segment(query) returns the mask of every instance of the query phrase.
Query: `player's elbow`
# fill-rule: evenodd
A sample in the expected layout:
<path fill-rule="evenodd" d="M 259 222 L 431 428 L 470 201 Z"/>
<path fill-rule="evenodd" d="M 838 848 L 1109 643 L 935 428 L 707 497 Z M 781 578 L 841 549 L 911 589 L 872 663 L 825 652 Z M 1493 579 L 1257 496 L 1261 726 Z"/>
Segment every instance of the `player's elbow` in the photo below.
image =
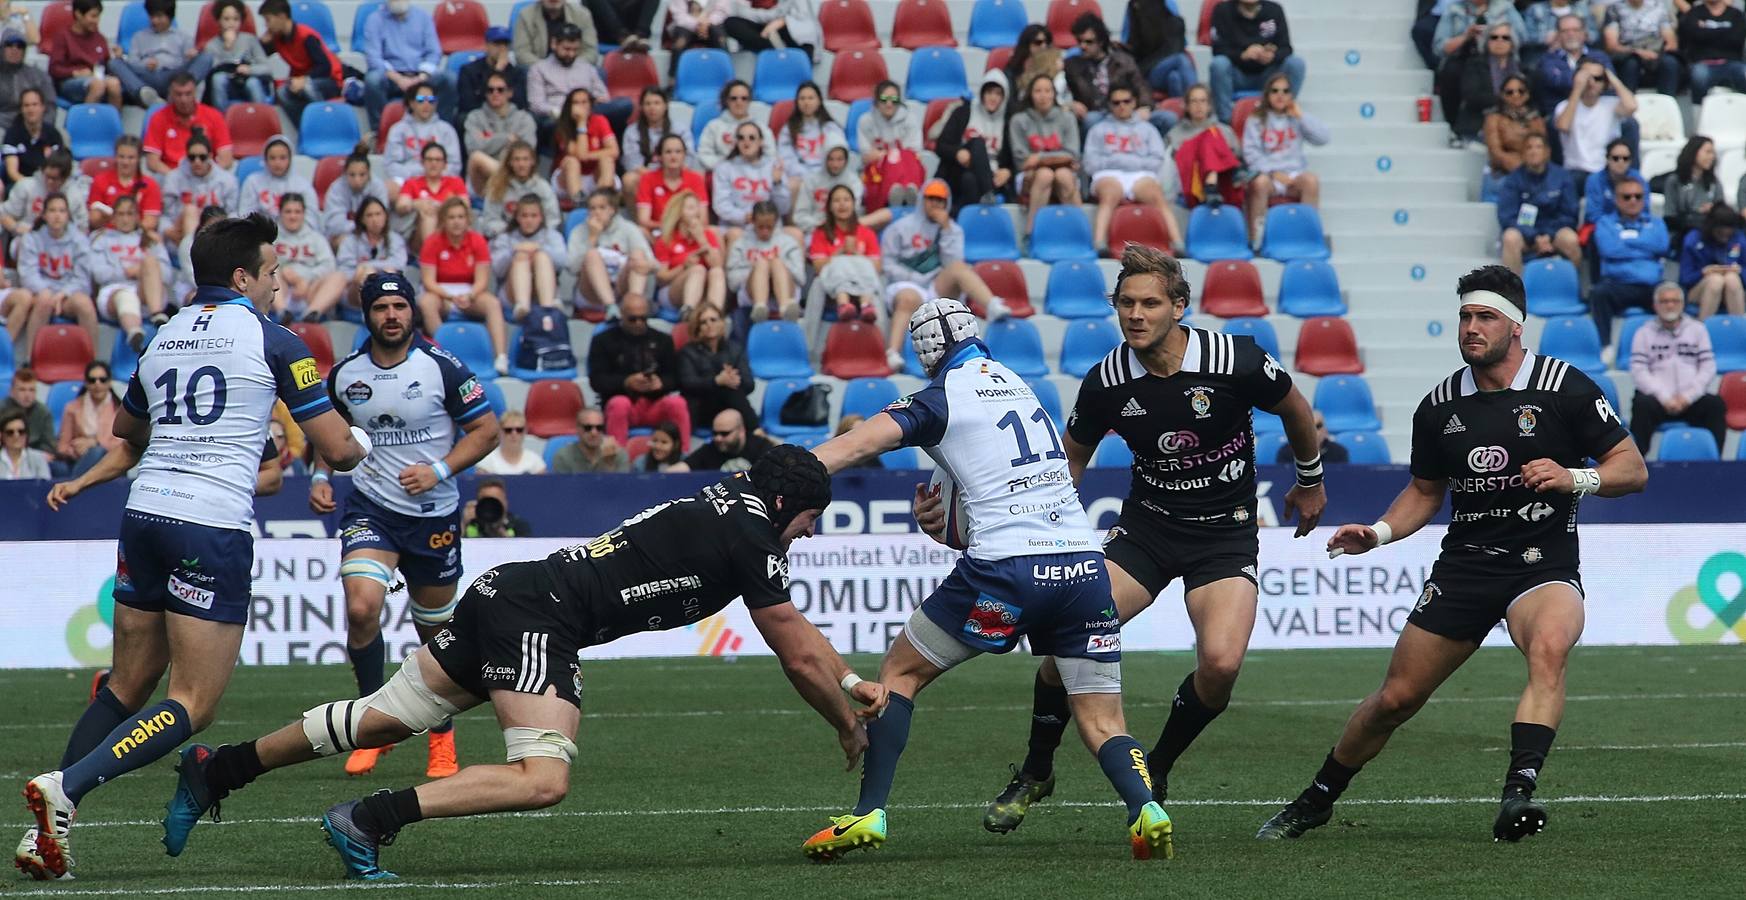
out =
<path fill-rule="evenodd" d="M 1622 466 L 1623 471 L 1618 478 L 1613 479 L 1617 491 L 1616 496 L 1642 492 L 1646 487 L 1649 475 L 1646 463 L 1640 453 L 1631 452 Z"/>

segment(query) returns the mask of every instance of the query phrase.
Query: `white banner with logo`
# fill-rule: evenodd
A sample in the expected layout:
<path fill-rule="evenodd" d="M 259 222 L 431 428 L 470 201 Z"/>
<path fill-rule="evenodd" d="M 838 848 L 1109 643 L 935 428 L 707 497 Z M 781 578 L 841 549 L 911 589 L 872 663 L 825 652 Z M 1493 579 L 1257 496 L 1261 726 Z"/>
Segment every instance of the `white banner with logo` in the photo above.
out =
<path fill-rule="evenodd" d="M 1705 525 L 1596 526 L 1583 527 L 1584 582 L 1588 593 L 1586 644 L 1739 643 L 1746 639 L 1746 527 Z M 1390 647 L 1424 587 L 1444 529 L 1436 527 L 1370 554 L 1329 561 L 1323 549 L 1330 528 L 1296 541 L 1284 527 L 1261 531 L 1261 605 L 1251 645 L 1256 648 Z M 954 563 L 958 555 L 918 534 L 823 536 L 795 542 L 790 555 L 793 601 L 842 652 L 882 652 Z M 114 543 L 93 541 L 16 543 L 0 546 L 0 569 L 10 576 L 0 607 L 0 668 L 99 666 L 109 661 Z M 313 539 L 271 539 L 256 541 L 251 617 L 240 657 L 244 664 L 344 664 L 345 605 L 338 577 L 338 541 Z M 638 635 L 583 653 L 588 658 L 756 654 L 769 652 L 738 603 L 721 614 L 682 629 Z M 1178 583 L 1123 632 L 1127 650 L 1186 650 L 1193 642 Z M 491 566 L 511 560 L 539 558 L 577 539 L 507 539 L 467 541 L 463 585 Z M 404 590 L 389 598 L 384 629 L 396 657 L 417 646 Z M 1487 644 L 1508 645 L 1500 626 Z"/>

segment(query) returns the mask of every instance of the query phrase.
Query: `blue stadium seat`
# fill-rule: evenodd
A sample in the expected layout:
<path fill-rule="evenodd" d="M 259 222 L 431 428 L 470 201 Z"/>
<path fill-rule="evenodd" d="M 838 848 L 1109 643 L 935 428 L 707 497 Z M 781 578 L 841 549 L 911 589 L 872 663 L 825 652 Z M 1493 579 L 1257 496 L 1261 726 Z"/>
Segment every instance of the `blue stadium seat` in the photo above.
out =
<path fill-rule="evenodd" d="M 896 385 L 887 378 L 862 377 L 850 380 L 844 385 L 841 415 L 857 415 L 868 418 L 878 413 L 901 396 Z"/>
<path fill-rule="evenodd" d="M 518 0 L 511 8 L 508 20 L 505 24 L 513 32 L 515 24 L 519 17 L 522 10 L 527 6 L 535 4 L 539 0 Z"/>
<path fill-rule="evenodd" d="M 485 51 L 479 50 L 468 50 L 464 51 L 457 51 L 449 55 L 445 64 L 445 70 L 450 74 L 458 78 L 461 69 L 470 63 L 485 56 Z"/>
<path fill-rule="evenodd" d="M 484 381 L 497 377 L 493 367 L 494 355 L 488 330 L 483 323 L 469 321 L 443 323 L 436 332 L 434 343 L 458 358 L 470 369 Z M 360 334 L 367 334 L 366 329 L 359 329 Z"/>
<path fill-rule="evenodd" d="M 549 470 L 552 466 L 557 454 L 564 446 L 575 443 L 578 439 L 576 434 L 565 434 L 546 438 L 542 456 Z"/>
<path fill-rule="evenodd" d="M 1350 464 L 1388 465 L 1392 462 L 1389 448 L 1382 434 L 1377 431 L 1354 431 L 1333 436 L 1336 441 L 1348 450 Z"/>
<path fill-rule="evenodd" d="M 1278 297 L 1278 312 L 1300 318 L 1323 316 L 1345 316 L 1348 309 L 1341 290 L 1335 269 L 1327 261 L 1305 259 L 1288 262 L 1283 269 Z"/>
<path fill-rule="evenodd" d="M 76 398 L 83 386 L 81 381 L 61 381 L 50 385 L 44 402 L 57 431 L 59 430 L 63 412 L 67 405 Z"/>
<path fill-rule="evenodd" d="M 912 52 L 906 79 L 905 93 L 910 99 L 925 103 L 944 98 L 969 98 L 970 92 L 960 51 L 949 47 L 925 47 Z"/>
<path fill-rule="evenodd" d="M 1261 256 L 1281 261 L 1308 260 L 1325 260 L 1331 255 L 1325 239 L 1321 220 L 1315 208 L 1302 203 L 1289 203 L 1273 206 L 1266 215 Z"/>
<path fill-rule="evenodd" d="M 0 328 L 0 383 L 9 383 L 15 371 L 15 362 L 11 336 L 5 332 L 5 328 Z"/>
<path fill-rule="evenodd" d="M 1226 334 L 1245 334 L 1251 336 L 1261 348 L 1277 360 L 1281 359 L 1278 337 L 1273 327 L 1265 318 L 1239 318 L 1229 320 L 1223 325 L 1222 332 Z"/>
<path fill-rule="evenodd" d="M 298 154 L 318 159 L 328 156 L 346 156 L 357 145 L 361 137 L 356 111 L 348 104 L 341 102 L 310 103 L 303 111 L 299 128 Z"/>
<path fill-rule="evenodd" d="M 514 357 L 513 349 L 519 345 L 519 328 L 511 332 L 508 345 L 511 350 L 510 359 L 512 363 L 507 376 L 531 383 L 544 380 L 554 380 L 565 381 L 575 379 L 580 373 L 577 367 L 554 369 L 526 369 L 513 365 Z M 482 379 L 495 378 L 494 369 L 488 367 L 484 370 L 474 369 L 475 373 Z"/>
<path fill-rule="evenodd" d="M 251 175 L 264 169 L 264 157 L 257 155 L 237 159 L 234 172 L 239 185 Z"/>
<path fill-rule="evenodd" d="M 365 30 L 370 16 L 383 5 L 383 0 L 364 0 L 355 7 L 349 42 L 349 49 L 354 52 L 363 53 Z"/>
<path fill-rule="evenodd" d="M 113 385 L 118 389 L 125 389 L 127 383 L 137 369 L 139 361 L 139 357 L 128 343 L 124 332 L 116 328 L 116 334 L 109 360 Z M 148 322 L 143 325 L 148 343 L 155 336 L 157 328 Z"/>
<path fill-rule="evenodd" d="M 74 104 L 65 112 L 65 131 L 68 137 L 70 151 L 78 161 L 94 157 L 108 157 L 114 155 L 114 141 L 124 133 L 120 115 L 116 108 L 106 103 L 96 104 Z"/>
<path fill-rule="evenodd" d="M 1601 348 L 1598 331 L 1592 319 L 1581 314 L 1548 319 L 1540 339 L 1538 352 L 1542 355 L 1552 356 L 1580 369 L 1597 379 L 1605 376 L 1605 366 L 1601 359 Z"/>
<path fill-rule="evenodd" d="M 720 115 L 721 110 L 719 100 L 713 94 L 710 98 L 694 106 L 693 115 L 690 126 L 691 130 L 692 146 L 696 147 L 707 124 Z"/>
<path fill-rule="evenodd" d="M 1196 207 L 1191 213 L 1186 237 L 1186 251 L 1191 258 L 1204 262 L 1231 259 L 1249 260 L 1253 257 L 1247 238 L 1246 227 L 1241 209 L 1227 205 L 1213 206 L 1204 204 Z"/>
<path fill-rule="evenodd" d="M 305 25 L 315 31 L 321 36 L 328 47 L 337 48 L 341 45 L 338 39 L 332 11 L 323 0 L 293 0 L 291 5 L 294 22 Z"/>
<path fill-rule="evenodd" d="M 752 94 L 755 101 L 773 104 L 782 100 L 792 100 L 799 85 L 812 80 L 812 64 L 804 52 L 793 48 L 773 49 L 760 51 L 757 56 L 752 85 Z"/>
<path fill-rule="evenodd" d="M 1080 379 L 1101 361 L 1113 349 L 1122 343 L 1121 333 L 1112 319 L 1107 318 L 1075 320 L 1068 324 L 1063 337 L 1059 366 L 1061 373 Z"/>
<path fill-rule="evenodd" d="M 1009 317 L 987 325 L 985 340 L 994 358 L 1000 361 L 1017 374 L 1025 378 L 1046 376 L 1048 372 L 1040 336 L 1035 325 L 1027 320 Z"/>
<path fill-rule="evenodd" d="M 885 469 L 892 470 L 915 470 L 921 468 L 920 455 L 915 447 L 901 447 L 897 449 L 880 454 L 880 462 Z"/>
<path fill-rule="evenodd" d="M 824 436 L 830 434 L 827 426 L 804 426 L 784 425 L 780 420 L 780 412 L 784 401 L 792 394 L 807 387 L 811 383 L 805 377 L 772 379 L 766 385 L 762 403 L 761 418 L 763 427 L 772 435 L 783 440 L 792 441 L 810 435 Z"/>
<path fill-rule="evenodd" d="M 1092 241 L 1091 222 L 1082 209 L 1075 206 L 1050 205 L 1037 212 L 1029 243 L 1029 255 L 1037 260 L 1050 263 L 1071 259 L 1095 261 L 1097 257 Z"/>
<path fill-rule="evenodd" d="M 858 142 L 858 120 L 872 109 L 873 100 L 869 97 L 853 100 L 845 114 L 844 128 L 846 137 L 852 151 L 857 153 L 861 152 Z"/>
<path fill-rule="evenodd" d="M 814 449 L 829 439 L 828 433 L 816 431 L 816 430 L 794 435 L 789 442 L 808 450 Z"/>
<path fill-rule="evenodd" d="M 1131 468 L 1134 463 L 1134 456 L 1124 439 L 1115 434 L 1108 434 L 1100 441 L 1093 456 L 1091 468 Z"/>
<path fill-rule="evenodd" d="M 1590 311 L 1581 296 L 1577 269 L 1570 261 L 1560 256 L 1556 256 L 1524 264 L 1523 279 L 1529 314 L 1544 317 L 1585 315 Z"/>
<path fill-rule="evenodd" d="M 1062 401 L 1059 392 L 1054 383 L 1046 378 L 1026 378 L 1026 383 L 1033 391 L 1040 405 L 1056 425 L 1058 430 L 1064 429 L 1065 423 Z"/>
<path fill-rule="evenodd" d="M 1023 0 L 977 0 L 972 10 L 968 31 L 968 42 L 971 46 L 988 50 L 1014 47 L 1023 28 L 1030 23 Z"/>
<path fill-rule="evenodd" d="M 1684 424 L 1661 431 L 1657 461 L 1664 462 L 1716 461 L 1720 459 L 1720 453 L 1712 433 L 1704 429 Z"/>
<path fill-rule="evenodd" d="M 1718 374 L 1723 374 L 1746 369 L 1746 315 L 1714 315 L 1705 322 L 1712 342 Z"/>
<path fill-rule="evenodd" d="M 813 372 L 804 333 L 798 325 L 789 322 L 772 320 L 753 325 L 747 337 L 747 353 L 755 377 L 761 380 L 780 378 L 810 378 Z"/>
<path fill-rule="evenodd" d="M 1252 427 L 1255 434 L 1259 436 L 1285 432 L 1283 423 L 1279 416 L 1261 409 L 1257 408 L 1252 410 Z"/>
<path fill-rule="evenodd" d="M 906 340 L 902 342 L 902 353 L 904 360 L 903 374 L 919 378 L 924 378 L 928 377 L 914 349 L 913 342 Z"/>
<path fill-rule="evenodd" d="M 1082 260 L 1065 260 L 1052 265 L 1047 285 L 1045 310 L 1051 315 L 1071 319 L 1091 318 L 1108 319 L 1112 312 L 1108 296 L 1108 288 L 1101 270 L 1095 262 Z"/>
<path fill-rule="evenodd" d="M 1627 408 L 1621 407 L 1619 395 L 1615 383 L 1610 377 L 1602 376 L 1593 378 L 1602 392 L 1604 397 L 1618 415 L 1622 423 L 1628 424 L 1628 418 L 1631 411 Z"/>
<path fill-rule="evenodd" d="M 563 234 L 567 242 L 569 236 L 575 229 L 586 221 L 588 211 L 586 206 L 580 206 L 565 215 L 563 226 Z"/>
<path fill-rule="evenodd" d="M 957 221 L 965 233 L 965 259 L 972 264 L 988 260 L 1015 260 L 1020 256 L 1015 229 L 1010 215 L 1003 207 L 993 204 L 974 204 L 965 206 L 958 214 Z"/>
<path fill-rule="evenodd" d="M 502 388 L 495 380 L 481 381 L 491 411 L 500 418 L 508 411 L 508 403 Z"/>
<path fill-rule="evenodd" d="M 1635 316 L 1620 319 L 1617 324 L 1618 335 L 1615 353 L 1614 368 L 1621 371 L 1629 371 L 1631 350 L 1635 335 L 1644 324 L 1652 319 L 1648 316 Z"/>
<path fill-rule="evenodd" d="M 1361 375 L 1331 375 L 1320 379 L 1315 391 L 1313 407 L 1323 413 L 1327 429 L 1331 432 L 1366 431 L 1380 431 L 1382 426 L 1370 387 Z"/>
<path fill-rule="evenodd" d="M 1277 464 L 1279 450 L 1289 444 L 1289 437 L 1282 431 L 1255 435 L 1255 452 L 1257 465 L 1268 465 Z"/>
<path fill-rule="evenodd" d="M 131 50 L 131 39 L 134 33 L 150 28 L 150 19 L 143 0 L 135 0 L 123 6 L 117 31 L 116 44 L 125 55 Z"/>
<path fill-rule="evenodd" d="M 674 83 L 674 99 L 696 106 L 704 101 L 718 98 L 722 86 L 735 77 L 732 61 L 728 54 L 722 50 L 710 48 L 691 48 L 681 54 Z"/>

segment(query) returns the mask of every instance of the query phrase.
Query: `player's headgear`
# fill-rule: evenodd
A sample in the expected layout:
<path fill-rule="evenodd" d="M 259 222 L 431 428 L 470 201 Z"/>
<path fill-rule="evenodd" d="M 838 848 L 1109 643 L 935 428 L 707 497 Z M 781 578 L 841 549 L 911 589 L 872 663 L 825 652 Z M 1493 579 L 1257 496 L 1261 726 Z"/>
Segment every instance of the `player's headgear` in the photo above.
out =
<path fill-rule="evenodd" d="M 937 298 L 924 302 L 912 315 L 908 326 L 912 345 L 925 371 L 931 375 L 944 360 L 949 349 L 958 342 L 979 337 L 978 320 L 961 301 L 951 298 Z"/>
<path fill-rule="evenodd" d="M 758 459 L 744 476 L 749 483 L 751 493 L 762 499 L 778 532 L 785 530 L 795 517 L 807 510 L 823 510 L 831 501 L 832 493 L 830 476 L 823 463 L 812 453 L 796 445 L 784 444 L 771 449 Z M 785 498 L 781 508 L 777 510 L 776 497 Z"/>
<path fill-rule="evenodd" d="M 375 301 L 388 296 L 398 296 L 404 298 L 411 304 L 416 305 L 416 300 L 411 282 L 403 274 L 396 272 L 376 272 L 368 276 L 360 291 L 361 307 L 366 316 Z"/>

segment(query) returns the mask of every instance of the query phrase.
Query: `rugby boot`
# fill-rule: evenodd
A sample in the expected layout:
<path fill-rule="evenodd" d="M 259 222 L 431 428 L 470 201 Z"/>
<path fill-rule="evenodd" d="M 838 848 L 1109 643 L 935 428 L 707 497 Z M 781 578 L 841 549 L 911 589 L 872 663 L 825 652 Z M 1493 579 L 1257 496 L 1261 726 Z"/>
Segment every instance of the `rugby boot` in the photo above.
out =
<path fill-rule="evenodd" d="M 74 877 L 71 872 L 72 864 L 69 856 L 68 865 L 69 872 L 56 876 L 48 870 L 36 846 L 38 828 L 32 826 L 26 830 L 15 852 L 15 867 L 34 880 L 69 880 Z"/>
<path fill-rule="evenodd" d="M 355 800 L 341 803 L 329 808 L 322 818 L 322 826 L 328 844 L 338 852 L 344 865 L 346 878 L 371 881 L 394 880 L 399 877 L 379 865 L 379 848 L 393 843 L 396 833 L 378 834 L 364 828 L 356 822 L 355 816 L 364 801 Z"/>
<path fill-rule="evenodd" d="M 1144 805 L 1139 815 L 1128 827 L 1132 855 L 1135 860 L 1148 860 L 1161 856 L 1165 859 L 1171 859 L 1174 855 L 1172 834 L 1173 830 L 1172 820 L 1156 801 Z"/>
<path fill-rule="evenodd" d="M 1318 808 L 1301 800 L 1295 800 L 1265 823 L 1256 834 L 1257 839 L 1268 840 L 1300 837 L 1309 830 L 1324 825 L 1331 820 L 1331 807 Z"/>
<path fill-rule="evenodd" d="M 178 754 L 179 758 L 175 768 L 178 778 L 176 788 L 167 806 L 163 823 L 164 835 L 162 839 L 167 856 L 176 857 L 184 850 L 190 833 L 201 817 L 209 811 L 216 822 L 219 815 L 219 798 L 212 795 L 206 781 L 206 767 L 213 754 L 213 747 L 197 743 L 184 747 Z"/>
<path fill-rule="evenodd" d="M 1030 805 L 1051 796 L 1055 785 L 1055 778 L 1053 774 L 1042 780 L 1018 770 L 1016 766 L 1011 768 L 1013 776 L 1009 783 L 986 808 L 983 824 L 986 831 L 1002 834 L 1009 833 L 1021 825 Z"/>
<path fill-rule="evenodd" d="M 454 775 L 459 771 L 454 732 L 452 728 L 444 732 L 429 732 L 428 737 L 428 748 L 427 777 L 434 778 L 444 778 Z"/>
<path fill-rule="evenodd" d="M 95 702 L 97 694 L 108 682 L 111 672 L 110 668 L 103 668 L 97 670 L 94 674 L 91 682 L 88 694 L 88 703 Z"/>
<path fill-rule="evenodd" d="M 390 745 L 385 747 L 366 749 L 356 749 L 349 754 L 344 767 L 345 772 L 350 776 L 361 776 L 369 774 L 374 768 L 381 757 L 387 754 L 394 747 Z"/>
<path fill-rule="evenodd" d="M 75 813 L 74 806 L 63 791 L 61 771 L 56 771 L 37 776 L 26 783 L 23 793 L 27 807 L 35 816 L 37 822 L 36 847 L 43 869 L 55 878 L 65 875 L 71 869 L 70 829 Z"/>
<path fill-rule="evenodd" d="M 818 862 L 832 862 L 848 852 L 858 848 L 877 849 L 885 842 L 887 834 L 887 818 L 884 809 L 876 809 L 867 814 L 858 816 L 853 814 L 831 817 L 832 825 L 814 833 L 803 845 L 803 854 Z"/>
<path fill-rule="evenodd" d="M 1524 838 L 1541 832 L 1547 823 L 1548 815 L 1544 805 L 1534 800 L 1531 795 L 1520 792 L 1512 792 L 1503 798 L 1497 818 L 1494 824 L 1494 842 L 1508 841 L 1517 842 Z"/>

